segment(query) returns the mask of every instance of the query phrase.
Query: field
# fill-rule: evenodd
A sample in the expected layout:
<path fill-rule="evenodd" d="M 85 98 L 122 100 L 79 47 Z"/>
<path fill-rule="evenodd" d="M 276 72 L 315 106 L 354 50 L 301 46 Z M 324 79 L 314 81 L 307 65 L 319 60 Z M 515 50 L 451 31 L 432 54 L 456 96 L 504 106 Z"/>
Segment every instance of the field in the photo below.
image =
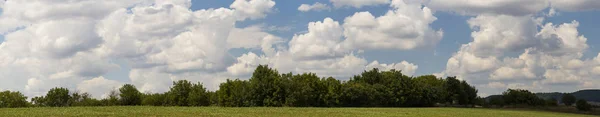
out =
<path fill-rule="evenodd" d="M 138 107 L 80 107 L 58 108 L 4 108 L 0 109 L 0 116 L 49 116 L 136 116 L 221 116 L 247 117 L 260 116 L 272 116 L 276 117 L 287 116 L 322 116 L 326 117 L 335 116 L 360 116 L 383 117 L 387 116 L 414 117 L 501 117 L 585 117 L 591 115 L 585 115 L 537 111 L 502 110 L 490 109 L 458 108 L 268 108 L 264 107 L 252 108 L 235 108 L 213 107 L 150 107 L 140 106 Z"/>

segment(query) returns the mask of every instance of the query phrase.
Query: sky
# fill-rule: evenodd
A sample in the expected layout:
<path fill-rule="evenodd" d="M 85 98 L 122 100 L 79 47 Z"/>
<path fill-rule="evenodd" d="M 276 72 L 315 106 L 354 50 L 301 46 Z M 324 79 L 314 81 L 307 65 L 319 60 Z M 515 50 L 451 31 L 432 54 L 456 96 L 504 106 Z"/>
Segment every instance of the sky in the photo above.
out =
<path fill-rule="evenodd" d="M 268 65 L 282 73 L 298 73 L 311 72 L 323 77 L 332 76 L 341 80 L 347 80 L 352 76 L 372 68 L 401 70 L 406 75 L 413 76 L 434 74 L 439 77 L 454 76 L 467 81 L 478 89 L 480 96 L 498 94 L 509 88 L 527 89 L 536 92 L 571 92 L 583 89 L 600 89 L 600 48 L 596 47 L 600 42 L 600 22 L 600 0 L 489 0 L 485 1 L 465 0 L 130 0 L 126 1 L 118 0 L 0 0 L 0 82 L 0 90 L 22 91 L 28 97 L 43 95 L 52 87 L 65 87 L 74 91 L 88 92 L 97 98 L 106 97 L 108 92 L 125 84 L 133 84 L 143 92 L 167 92 L 173 81 L 186 80 L 202 83 L 211 90 L 217 90 L 219 84 L 229 79 L 249 79 L 255 67 L 259 65 Z"/>

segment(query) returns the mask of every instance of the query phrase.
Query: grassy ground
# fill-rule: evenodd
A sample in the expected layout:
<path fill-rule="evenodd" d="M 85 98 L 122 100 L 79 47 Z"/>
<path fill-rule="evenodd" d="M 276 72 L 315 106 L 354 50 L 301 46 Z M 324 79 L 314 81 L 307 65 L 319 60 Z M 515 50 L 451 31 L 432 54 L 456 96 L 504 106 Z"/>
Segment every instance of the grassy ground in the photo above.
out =
<path fill-rule="evenodd" d="M 583 117 L 591 115 L 584 115 L 563 113 L 559 113 L 543 111 L 524 111 L 514 110 L 492 109 L 468 108 L 234 108 L 212 107 L 149 107 L 141 106 L 139 107 L 80 107 L 58 108 L 0 108 L 0 116 L 45 116 L 97 116 L 203 116 L 233 116 L 242 117 L 265 116 L 285 117 L 286 116 L 310 116 L 308 117 L 321 116 L 327 117 L 334 116 L 366 116 L 375 117 L 398 116 L 403 117 L 407 116 L 414 117 Z"/>

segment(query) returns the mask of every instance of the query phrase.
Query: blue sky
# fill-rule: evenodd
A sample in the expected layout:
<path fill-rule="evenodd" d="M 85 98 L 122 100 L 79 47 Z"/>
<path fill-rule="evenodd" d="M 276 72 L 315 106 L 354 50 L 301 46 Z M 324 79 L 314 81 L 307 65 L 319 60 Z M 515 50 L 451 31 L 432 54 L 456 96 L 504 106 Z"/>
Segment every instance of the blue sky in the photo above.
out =
<path fill-rule="evenodd" d="M 600 2 L 593 0 L 581 0 L 568 3 L 558 0 L 544 0 L 528 1 L 514 0 L 475 2 L 463 0 L 263 0 L 134 0 L 126 2 L 118 1 L 113 4 L 104 4 L 105 1 L 38 1 L 34 3 L 26 1 L 0 1 L 0 80 L 11 81 L 0 83 L 0 90 L 19 90 L 30 96 L 41 95 L 51 88 L 57 86 L 88 92 L 99 98 L 105 96 L 109 90 L 126 83 L 134 84 L 145 92 L 165 92 L 172 81 L 185 79 L 204 83 L 210 90 L 216 90 L 219 83 L 229 78 L 247 79 L 256 65 L 266 64 L 283 72 L 314 72 L 323 77 L 332 76 L 344 80 L 367 69 L 376 68 L 385 70 L 396 69 L 413 76 L 433 74 L 439 77 L 457 76 L 476 86 L 482 96 L 500 93 L 508 88 L 518 88 L 541 92 L 555 91 L 569 92 L 581 89 L 599 88 L 600 66 L 599 46 L 600 30 Z M 39 12 L 27 8 L 43 9 L 48 12 Z M 303 4 L 311 9 L 300 10 Z"/>

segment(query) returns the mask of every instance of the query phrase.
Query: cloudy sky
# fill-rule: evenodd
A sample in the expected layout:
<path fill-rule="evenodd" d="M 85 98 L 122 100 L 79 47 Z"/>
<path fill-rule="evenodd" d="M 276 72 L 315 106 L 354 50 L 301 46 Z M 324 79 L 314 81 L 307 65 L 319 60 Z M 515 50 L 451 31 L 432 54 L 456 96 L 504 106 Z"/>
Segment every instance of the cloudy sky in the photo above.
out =
<path fill-rule="evenodd" d="M 173 81 L 184 79 L 201 82 L 212 90 L 217 90 L 218 84 L 229 78 L 248 79 L 256 65 L 266 64 L 286 73 L 312 72 L 324 77 L 333 76 L 344 81 L 366 69 L 377 68 L 386 70 L 397 69 L 408 75 L 434 74 L 438 76 L 457 76 L 476 86 L 481 96 L 500 93 L 508 88 L 520 88 L 540 92 L 554 91 L 569 92 L 581 89 L 600 88 L 600 47 L 596 47 L 600 42 L 600 0 L 361 0 L 124 0 L 0 0 L 0 90 L 22 91 L 27 97 L 42 95 L 51 88 L 59 86 L 82 92 L 88 92 L 98 98 L 105 97 L 106 93 L 126 83 L 132 83 L 144 92 L 166 92 Z"/>

